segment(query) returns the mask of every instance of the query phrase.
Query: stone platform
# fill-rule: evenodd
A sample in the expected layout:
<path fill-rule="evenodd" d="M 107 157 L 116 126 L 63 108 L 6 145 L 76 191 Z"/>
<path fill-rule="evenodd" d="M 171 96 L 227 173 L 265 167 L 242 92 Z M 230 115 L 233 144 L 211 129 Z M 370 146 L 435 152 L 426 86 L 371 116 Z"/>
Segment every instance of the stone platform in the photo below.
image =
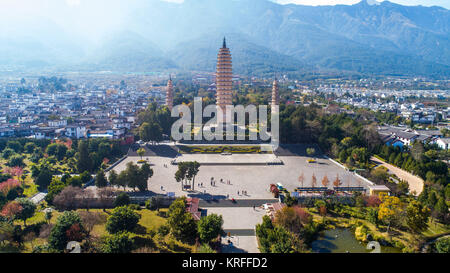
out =
<path fill-rule="evenodd" d="M 174 159 L 173 164 L 178 164 L 179 162 L 196 161 L 202 165 L 279 165 L 283 164 L 283 161 L 273 154 L 183 154 Z"/>

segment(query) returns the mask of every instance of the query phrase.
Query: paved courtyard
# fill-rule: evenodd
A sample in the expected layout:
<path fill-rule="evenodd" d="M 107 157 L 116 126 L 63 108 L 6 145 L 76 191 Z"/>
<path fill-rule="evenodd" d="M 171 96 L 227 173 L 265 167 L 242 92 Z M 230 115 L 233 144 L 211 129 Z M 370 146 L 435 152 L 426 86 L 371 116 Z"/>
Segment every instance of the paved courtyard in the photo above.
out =
<path fill-rule="evenodd" d="M 223 246 L 222 251 L 226 253 L 238 253 L 242 252 L 255 253 L 259 253 L 256 236 L 255 235 L 255 228 L 256 224 L 261 223 L 265 212 L 262 208 L 245 207 L 241 208 L 232 208 L 229 207 L 225 208 L 207 208 L 207 214 L 213 214 L 211 213 L 222 215 L 224 222 L 223 228 L 226 234 L 230 233 L 230 237 L 225 236 L 222 241 Z M 231 244 L 228 244 L 230 240 Z"/>
<path fill-rule="evenodd" d="M 227 197 L 237 199 L 265 199 L 272 198 L 272 194 L 269 191 L 270 184 L 280 183 L 291 192 L 300 185 L 298 178 L 303 171 L 305 179 L 304 184 L 305 187 L 311 186 L 312 175 L 315 174 L 317 181 L 316 187 L 320 187 L 322 179 L 326 174 L 330 182 L 329 188 L 333 187 L 332 182 L 338 174 L 343 186 L 367 186 L 366 182 L 359 179 L 347 171 L 341 168 L 329 160 L 322 158 L 317 159 L 317 163 L 307 163 L 308 157 L 300 156 L 281 156 L 277 157 L 285 164 L 281 165 L 202 165 L 195 181 L 195 187 L 193 191 L 182 191 L 180 183 L 176 182 L 174 175 L 178 167 L 171 164 L 173 157 L 150 156 L 143 159 L 148 159 L 154 171 L 153 177 L 149 179 L 148 187 L 150 191 L 161 194 L 174 191 L 176 196 L 192 196 L 207 199 L 224 199 Z M 141 158 L 130 156 L 114 168 L 116 172 L 122 171 L 130 161 L 136 162 Z M 215 185 L 210 184 L 211 178 L 215 179 Z M 241 191 L 246 191 L 248 195 L 243 195 Z M 230 184 L 227 184 L 226 180 L 230 180 Z M 256 154 L 252 156 L 258 157 L 260 155 Z M 195 155 L 189 158 L 195 159 Z M 201 155 L 204 161 L 205 155 Z M 219 181 L 223 178 L 223 182 Z"/>
<path fill-rule="evenodd" d="M 237 208 L 233 208 L 228 207 L 224 208 L 207 208 L 207 214 L 215 214 L 222 215 L 224 222 L 223 228 L 225 231 L 230 230 L 254 230 L 256 225 L 257 224 L 262 222 L 262 217 L 265 215 L 265 211 L 261 208 L 255 208 L 255 210 L 251 207 Z"/>

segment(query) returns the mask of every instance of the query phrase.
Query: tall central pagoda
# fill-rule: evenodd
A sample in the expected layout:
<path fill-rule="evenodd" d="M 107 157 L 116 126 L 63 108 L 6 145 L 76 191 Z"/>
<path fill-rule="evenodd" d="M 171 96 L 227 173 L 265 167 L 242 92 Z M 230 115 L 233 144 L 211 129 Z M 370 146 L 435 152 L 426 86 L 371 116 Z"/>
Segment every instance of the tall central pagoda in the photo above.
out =
<path fill-rule="evenodd" d="M 227 47 L 225 38 L 224 38 L 222 47 L 219 51 L 217 60 L 216 81 L 216 102 L 217 106 L 221 108 L 223 112 L 224 118 L 223 123 L 229 120 L 226 116 L 226 105 L 232 105 L 232 60 L 230 51 Z"/>

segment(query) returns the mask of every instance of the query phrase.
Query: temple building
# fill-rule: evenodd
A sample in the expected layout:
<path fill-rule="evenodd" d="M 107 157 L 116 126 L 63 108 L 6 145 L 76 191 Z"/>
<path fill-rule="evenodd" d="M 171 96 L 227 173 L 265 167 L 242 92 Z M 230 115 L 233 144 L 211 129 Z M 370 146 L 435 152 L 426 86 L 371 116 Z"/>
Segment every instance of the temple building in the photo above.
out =
<path fill-rule="evenodd" d="M 166 105 L 167 105 L 169 110 L 172 111 L 173 105 L 173 86 L 171 78 L 171 76 L 169 76 L 169 78 L 166 89 Z"/>
<path fill-rule="evenodd" d="M 222 109 L 224 116 L 223 122 L 229 121 L 229 117 L 226 116 L 226 105 L 232 105 L 232 84 L 233 86 L 232 77 L 232 60 L 230 51 L 227 47 L 225 38 L 224 38 L 222 47 L 219 51 L 217 60 L 216 81 L 216 105 Z"/>

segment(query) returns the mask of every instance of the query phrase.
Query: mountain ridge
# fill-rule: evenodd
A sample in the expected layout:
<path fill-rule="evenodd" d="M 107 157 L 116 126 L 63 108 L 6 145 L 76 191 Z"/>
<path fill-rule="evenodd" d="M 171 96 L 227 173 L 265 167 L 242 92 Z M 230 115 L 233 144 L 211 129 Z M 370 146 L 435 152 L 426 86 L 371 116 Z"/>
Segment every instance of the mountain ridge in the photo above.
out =
<path fill-rule="evenodd" d="M 214 72 L 215 54 L 220 46 L 221 38 L 224 34 L 233 34 L 243 44 L 236 47 L 236 56 L 244 60 L 234 59 L 235 70 L 244 74 L 264 74 L 276 69 L 289 72 L 307 69 L 348 71 L 365 74 L 396 75 L 419 75 L 437 77 L 450 77 L 450 11 L 442 7 L 404 6 L 386 1 L 376 4 L 370 4 L 365 1 L 352 5 L 310 6 L 290 4 L 282 5 L 266 0 L 243 0 L 239 1 L 209 0 L 187 0 L 182 3 L 172 3 L 155 0 L 135 0 L 127 7 L 126 24 L 110 30 L 116 40 L 103 39 L 98 45 L 85 46 L 90 50 L 71 50 L 71 58 L 56 55 L 50 50 L 40 49 L 43 58 L 34 57 L 25 48 L 16 50 L 29 57 L 29 61 L 43 62 L 43 66 L 71 67 L 126 71 L 155 71 L 167 69 L 197 69 Z M 11 65 L 15 59 L 10 56 L 16 54 L 9 49 L 3 51 L 3 58 Z M 210 37 L 210 49 L 202 51 L 194 47 L 207 44 L 204 37 Z M 46 43 L 34 35 L 32 43 L 45 47 Z M 55 36 L 69 39 L 67 33 L 58 34 L 55 30 Z M 133 33 L 134 36 L 127 36 L 123 33 Z M 71 44 L 65 40 L 59 44 Z M 2 47 L 0 47 L 0 61 L 2 57 Z M 76 45 L 84 43 L 77 39 Z M 76 63 L 72 60 L 81 60 Z"/>

